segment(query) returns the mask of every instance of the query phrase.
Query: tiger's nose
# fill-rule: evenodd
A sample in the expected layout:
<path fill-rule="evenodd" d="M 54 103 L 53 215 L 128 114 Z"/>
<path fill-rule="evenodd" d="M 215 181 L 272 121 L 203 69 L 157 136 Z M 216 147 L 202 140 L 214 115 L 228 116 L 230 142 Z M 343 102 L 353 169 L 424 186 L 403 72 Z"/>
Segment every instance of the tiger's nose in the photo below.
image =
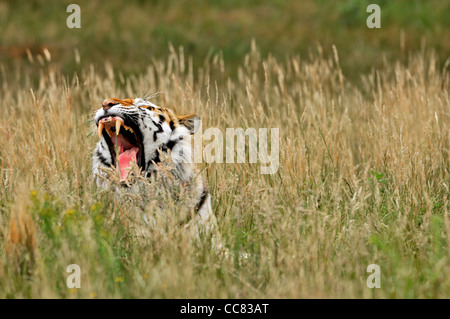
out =
<path fill-rule="evenodd" d="M 111 99 L 105 99 L 102 104 L 103 109 L 106 110 L 107 110 L 118 103 Z"/>

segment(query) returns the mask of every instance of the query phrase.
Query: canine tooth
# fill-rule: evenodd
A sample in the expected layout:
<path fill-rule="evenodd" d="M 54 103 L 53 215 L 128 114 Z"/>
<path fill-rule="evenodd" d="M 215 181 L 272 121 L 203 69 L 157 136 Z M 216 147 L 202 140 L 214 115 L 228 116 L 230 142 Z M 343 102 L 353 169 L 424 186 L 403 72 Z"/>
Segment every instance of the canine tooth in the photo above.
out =
<path fill-rule="evenodd" d="M 116 128 L 116 135 L 118 135 L 120 131 L 121 125 L 123 124 L 121 120 L 116 120 L 116 124 L 115 122 Z"/>
<path fill-rule="evenodd" d="M 103 122 L 101 120 L 98 125 L 98 135 L 100 139 L 102 137 L 102 133 L 104 126 Z"/>

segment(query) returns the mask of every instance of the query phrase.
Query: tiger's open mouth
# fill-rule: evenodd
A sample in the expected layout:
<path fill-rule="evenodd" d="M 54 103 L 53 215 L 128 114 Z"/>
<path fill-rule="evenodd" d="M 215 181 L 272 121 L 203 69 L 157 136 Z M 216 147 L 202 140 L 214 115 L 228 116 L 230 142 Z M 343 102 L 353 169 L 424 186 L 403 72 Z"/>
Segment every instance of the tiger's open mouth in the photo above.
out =
<path fill-rule="evenodd" d="M 98 134 L 99 138 L 104 137 L 108 145 L 109 149 L 114 165 L 120 174 L 121 181 L 126 181 L 134 161 L 142 170 L 144 159 L 142 141 L 139 130 L 131 125 L 127 125 L 124 120 L 124 119 L 118 116 L 108 116 L 101 118 L 98 122 Z"/>

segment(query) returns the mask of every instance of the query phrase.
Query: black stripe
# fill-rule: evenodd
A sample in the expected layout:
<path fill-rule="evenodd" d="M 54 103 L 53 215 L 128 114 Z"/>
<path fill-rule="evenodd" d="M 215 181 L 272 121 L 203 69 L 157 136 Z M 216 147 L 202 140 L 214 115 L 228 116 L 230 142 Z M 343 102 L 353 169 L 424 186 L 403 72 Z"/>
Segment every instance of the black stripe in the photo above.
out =
<path fill-rule="evenodd" d="M 102 164 L 106 166 L 110 166 L 112 164 L 101 154 L 100 150 L 97 149 L 96 151 L 96 155 L 99 159 Z"/>
<path fill-rule="evenodd" d="M 165 119 L 164 115 L 160 114 L 159 113 L 160 124 L 162 124 L 165 120 Z"/>
<path fill-rule="evenodd" d="M 146 167 L 150 167 L 151 164 L 155 163 L 159 163 L 160 161 L 159 151 L 157 150 L 156 150 L 154 155 L 152 159 L 148 160 L 147 163 Z"/>
<path fill-rule="evenodd" d="M 162 128 L 161 124 L 154 122 L 152 118 L 151 120 L 155 126 L 156 126 L 158 130 L 156 131 L 154 131 L 153 138 L 154 141 L 158 140 L 157 139 L 157 134 L 163 132 L 163 128 Z"/>
<path fill-rule="evenodd" d="M 206 189 L 204 189 L 204 191 L 202 193 L 200 200 L 201 201 L 197 204 L 196 209 L 195 211 L 198 212 L 205 202 L 209 193 L 210 192 Z"/>
<path fill-rule="evenodd" d="M 100 145 L 103 150 L 107 150 L 108 148 L 107 142 L 106 142 L 104 138 L 103 138 L 100 143 Z"/>
<path fill-rule="evenodd" d="M 160 151 L 156 150 L 154 155 L 152 159 L 148 160 L 146 164 L 146 172 L 145 174 L 147 178 L 150 177 L 155 170 L 153 167 L 153 165 L 158 163 L 161 162 L 159 152 Z"/>
<path fill-rule="evenodd" d="M 169 150 L 172 150 L 174 146 L 175 146 L 178 141 L 177 139 L 176 141 L 170 140 L 166 145 L 165 147 Z"/>

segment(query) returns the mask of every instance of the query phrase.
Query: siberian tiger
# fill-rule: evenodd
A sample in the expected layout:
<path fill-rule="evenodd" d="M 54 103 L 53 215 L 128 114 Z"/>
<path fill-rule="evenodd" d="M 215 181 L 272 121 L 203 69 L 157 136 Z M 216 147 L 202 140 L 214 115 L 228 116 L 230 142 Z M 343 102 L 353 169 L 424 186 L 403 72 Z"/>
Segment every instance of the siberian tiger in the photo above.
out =
<path fill-rule="evenodd" d="M 160 155 L 169 153 L 174 168 L 173 172 L 176 182 L 183 187 L 189 187 L 192 191 L 194 204 L 192 208 L 194 215 L 189 224 L 196 223 L 196 230 L 199 225 L 203 225 L 208 232 L 217 232 L 216 225 L 216 219 L 211 207 L 211 198 L 206 181 L 197 172 L 191 160 L 192 150 L 190 140 L 190 135 L 196 132 L 200 123 L 199 117 L 195 114 L 180 116 L 176 115 L 172 110 L 158 106 L 142 98 L 128 99 L 109 98 L 104 100 L 101 107 L 96 113 L 94 118 L 100 140 L 95 147 L 93 154 L 93 174 L 99 187 L 105 187 L 110 181 L 112 176 L 108 171 L 113 171 L 119 178 L 119 183 L 125 186 L 129 185 L 128 181 L 133 178 L 132 167 L 137 165 L 141 175 L 150 178 L 158 174 L 158 167 L 161 163 Z M 215 248 L 221 248 L 220 240 L 216 239 L 214 244 Z M 158 181 L 158 177 L 152 179 Z"/>

